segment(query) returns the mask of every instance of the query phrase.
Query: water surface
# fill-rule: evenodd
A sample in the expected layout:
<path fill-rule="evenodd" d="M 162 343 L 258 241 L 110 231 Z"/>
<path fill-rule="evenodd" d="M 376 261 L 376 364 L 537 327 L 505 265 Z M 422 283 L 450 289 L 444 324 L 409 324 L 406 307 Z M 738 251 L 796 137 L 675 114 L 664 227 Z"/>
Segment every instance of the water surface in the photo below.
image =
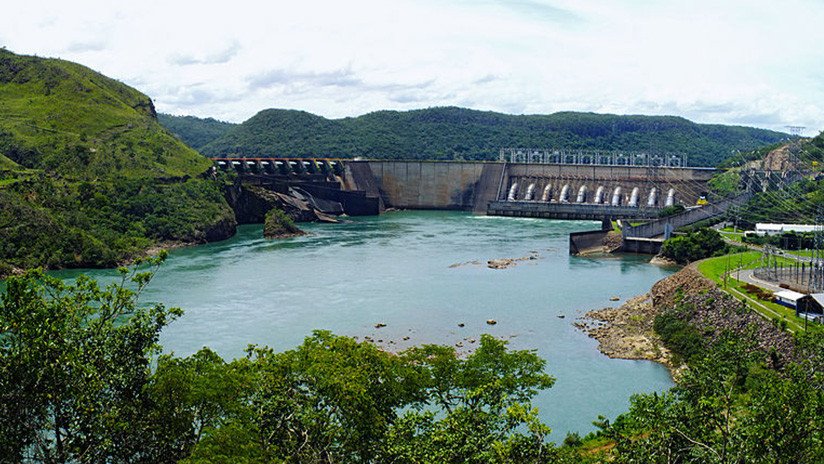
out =
<path fill-rule="evenodd" d="M 612 360 L 597 351 L 597 343 L 571 325 L 586 310 L 612 305 L 608 298 L 618 295 L 622 300 L 648 291 L 652 284 L 672 272 L 649 264 L 645 255 L 599 258 L 569 257 L 568 233 L 598 228 L 594 222 L 472 216 L 457 212 L 395 212 L 376 217 L 353 218 L 344 224 L 302 224 L 309 236 L 276 241 L 262 239 L 262 226 L 242 226 L 234 238 L 221 242 L 173 251 L 146 292 L 143 299 L 183 308 L 186 314 L 164 330 L 161 341 L 165 349 L 184 357 L 207 345 L 226 358 L 241 356 L 247 344 L 269 345 L 281 351 L 296 346 L 314 329 L 328 329 L 338 334 L 379 339 L 392 349 L 419 343 L 462 343 L 466 349 L 472 346 L 467 340 L 486 333 L 509 339 L 513 348 L 534 349 L 548 361 L 548 372 L 557 379 L 556 385 L 536 398 L 542 417 L 553 429 L 552 440 L 560 441 L 568 430 L 584 434 L 594 429 L 591 423 L 600 413 L 611 418 L 626 410 L 632 393 L 667 390 L 673 383 L 661 365 L 644 361 Z M 505 270 L 489 270 L 483 263 L 490 259 L 524 257 L 534 253 L 539 257 Z M 84 271 L 104 281 L 114 275 L 112 270 Z M 79 271 L 55 273 L 68 279 Z M 497 325 L 486 325 L 486 319 L 496 319 Z M 388 325 L 380 330 L 373 327 L 378 322 Z"/>

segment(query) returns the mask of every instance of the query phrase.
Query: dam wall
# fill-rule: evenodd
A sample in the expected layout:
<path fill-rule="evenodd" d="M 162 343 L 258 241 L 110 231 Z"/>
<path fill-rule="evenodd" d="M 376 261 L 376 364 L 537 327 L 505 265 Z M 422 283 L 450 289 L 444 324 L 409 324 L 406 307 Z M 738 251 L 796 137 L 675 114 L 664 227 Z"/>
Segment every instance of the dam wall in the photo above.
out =
<path fill-rule="evenodd" d="M 378 184 L 383 202 L 388 207 L 403 209 L 434 209 L 471 210 L 474 205 L 476 191 L 486 164 L 496 164 L 502 167 L 503 163 L 418 161 L 355 161 L 350 164 L 363 163 L 368 164 Z M 493 189 L 497 195 L 497 186 Z"/>
<path fill-rule="evenodd" d="M 385 206 L 400 209 L 437 209 L 470 210 L 484 215 L 490 202 L 506 199 L 514 184 L 518 184 L 513 200 L 526 200 L 527 190 L 536 202 L 546 193 L 549 202 L 576 201 L 579 194 L 583 192 L 582 202 L 592 203 L 600 186 L 605 193 L 601 203 L 610 202 L 615 195 L 619 195 L 621 205 L 629 204 L 633 190 L 638 188 L 638 200 L 646 205 L 652 196 L 661 207 L 670 188 L 675 192 L 675 203 L 693 204 L 706 189 L 706 183 L 716 171 L 708 168 L 664 168 L 644 166 L 613 166 L 444 161 L 399 161 L 376 160 L 372 161 L 348 161 L 347 164 L 366 164 L 370 168 Z M 566 200 L 561 198 L 564 185 L 570 198 Z"/>

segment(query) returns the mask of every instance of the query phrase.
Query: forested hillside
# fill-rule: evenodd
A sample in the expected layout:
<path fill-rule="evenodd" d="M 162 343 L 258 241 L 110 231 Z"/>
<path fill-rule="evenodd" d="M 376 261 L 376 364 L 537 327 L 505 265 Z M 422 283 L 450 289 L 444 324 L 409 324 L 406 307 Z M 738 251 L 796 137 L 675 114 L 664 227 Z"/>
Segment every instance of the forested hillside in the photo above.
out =
<path fill-rule="evenodd" d="M 177 116 L 160 113 L 158 115 L 158 121 L 177 137 L 191 147 L 197 150 L 201 150 L 205 145 L 223 135 L 236 124 L 221 121 L 211 118 L 199 118 L 192 116 Z"/>
<path fill-rule="evenodd" d="M 230 154 L 248 155 L 367 157 L 397 159 L 496 159 L 501 147 L 578 148 L 675 152 L 687 154 L 692 165 L 715 165 L 730 156 L 737 150 L 749 150 L 784 139 L 788 135 L 772 131 L 745 127 L 697 124 L 680 117 L 662 116 L 625 116 L 602 114 L 565 112 L 548 115 L 510 115 L 451 107 L 444 107 L 402 112 L 394 111 L 379 111 L 354 118 L 328 119 L 301 111 L 271 109 L 262 111 L 242 124 L 231 128 L 222 136 L 202 147 L 201 152 L 210 156 Z"/>
<path fill-rule="evenodd" d="M 18 55 L 0 48 L 0 276 L 16 268 L 83 266 L 112 266 L 138 254 L 159 241 L 195 242 L 225 236 L 234 230 L 234 218 L 217 183 L 202 177 L 212 164 L 172 135 L 158 123 L 152 101 L 140 92 L 83 66 L 62 60 Z"/>

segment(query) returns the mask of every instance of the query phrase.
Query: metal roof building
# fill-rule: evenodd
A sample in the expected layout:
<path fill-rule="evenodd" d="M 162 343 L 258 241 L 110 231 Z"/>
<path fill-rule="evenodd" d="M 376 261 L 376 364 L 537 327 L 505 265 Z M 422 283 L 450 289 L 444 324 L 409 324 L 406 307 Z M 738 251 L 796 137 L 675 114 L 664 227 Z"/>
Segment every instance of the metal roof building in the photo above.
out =
<path fill-rule="evenodd" d="M 808 232 L 815 232 L 817 226 L 806 224 L 787 224 L 765 223 L 756 223 L 755 232 L 758 235 L 769 235 L 780 234 L 786 232 L 797 232 L 801 233 Z"/>

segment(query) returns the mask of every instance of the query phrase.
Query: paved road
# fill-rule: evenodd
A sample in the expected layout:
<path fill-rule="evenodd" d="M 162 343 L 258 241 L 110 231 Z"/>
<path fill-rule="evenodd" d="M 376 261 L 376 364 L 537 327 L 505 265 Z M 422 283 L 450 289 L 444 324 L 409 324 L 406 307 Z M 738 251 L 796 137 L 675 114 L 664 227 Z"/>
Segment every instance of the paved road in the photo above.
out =
<path fill-rule="evenodd" d="M 733 271 L 729 274 L 733 277 L 739 280 L 750 283 L 769 290 L 774 292 L 786 290 L 773 283 L 756 278 L 753 274 L 754 270 L 750 269 L 745 269 L 747 270 Z"/>

